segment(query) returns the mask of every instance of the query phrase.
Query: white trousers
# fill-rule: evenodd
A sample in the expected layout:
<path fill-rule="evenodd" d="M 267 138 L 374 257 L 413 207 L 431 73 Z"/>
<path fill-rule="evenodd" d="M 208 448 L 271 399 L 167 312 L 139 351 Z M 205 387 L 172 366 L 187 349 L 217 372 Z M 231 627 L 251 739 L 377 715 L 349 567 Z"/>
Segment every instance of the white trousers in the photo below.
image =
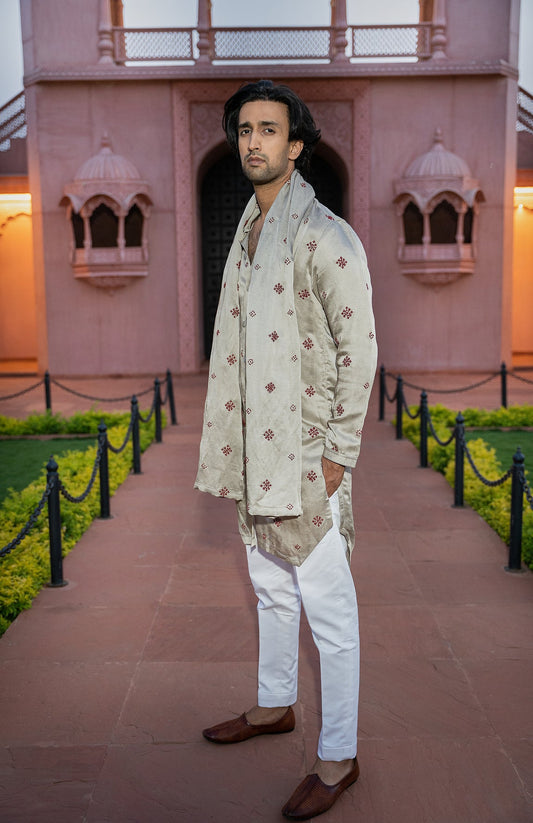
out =
<path fill-rule="evenodd" d="M 356 593 L 346 555 L 346 543 L 339 531 L 340 518 L 337 493 L 330 498 L 334 525 L 300 566 L 294 566 L 254 546 L 246 546 L 249 572 L 258 601 L 259 644 L 258 705 L 266 707 L 289 706 L 297 700 L 298 658 L 300 611 L 303 605 L 320 658 L 322 711 L 322 726 L 318 747 L 318 756 L 323 760 L 338 761 L 355 757 L 357 750 L 357 725 L 359 686 L 359 632 Z"/>

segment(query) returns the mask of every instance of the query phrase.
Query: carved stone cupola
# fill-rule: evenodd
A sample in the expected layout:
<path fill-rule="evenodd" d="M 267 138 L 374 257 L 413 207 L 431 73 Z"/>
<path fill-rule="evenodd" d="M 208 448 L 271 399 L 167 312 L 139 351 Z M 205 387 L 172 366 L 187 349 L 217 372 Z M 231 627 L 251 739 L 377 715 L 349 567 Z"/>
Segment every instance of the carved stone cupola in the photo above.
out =
<path fill-rule="evenodd" d="M 132 163 L 120 155 L 113 153 L 108 136 L 103 136 L 100 151 L 81 166 L 72 182 L 65 186 L 61 205 L 67 206 L 67 216 L 71 230 L 71 262 L 75 277 L 82 279 L 94 286 L 106 288 L 112 291 L 147 275 L 149 258 L 148 225 L 152 203 L 148 186 Z"/>
<path fill-rule="evenodd" d="M 462 275 L 471 274 L 475 269 L 477 228 L 479 204 L 485 200 L 477 180 L 472 177 L 468 166 L 463 159 L 444 148 L 441 131 L 437 128 L 431 150 L 423 154 L 412 162 L 401 179 L 395 181 L 395 202 L 399 219 L 398 258 L 403 274 L 413 277 L 423 284 L 437 286 L 444 285 L 455 281 Z"/>

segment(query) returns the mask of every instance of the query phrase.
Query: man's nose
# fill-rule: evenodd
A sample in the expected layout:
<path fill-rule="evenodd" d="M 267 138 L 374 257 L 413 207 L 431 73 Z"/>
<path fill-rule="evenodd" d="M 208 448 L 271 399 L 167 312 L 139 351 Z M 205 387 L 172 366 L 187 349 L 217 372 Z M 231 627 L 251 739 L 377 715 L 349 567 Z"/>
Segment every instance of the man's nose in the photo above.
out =
<path fill-rule="evenodd" d="M 260 137 L 258 131 L 252 130 L 249 135 L 248 148 L 249 152 L 260 149 Z"/>

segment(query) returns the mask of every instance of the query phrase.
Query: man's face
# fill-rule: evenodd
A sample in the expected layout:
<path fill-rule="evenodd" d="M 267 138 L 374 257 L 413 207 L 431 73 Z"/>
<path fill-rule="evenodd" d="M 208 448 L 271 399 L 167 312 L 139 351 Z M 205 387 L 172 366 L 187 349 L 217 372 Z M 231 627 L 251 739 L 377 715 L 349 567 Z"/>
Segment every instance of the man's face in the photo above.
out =
<path fill-rule="evenodd" d="M 239 154 L 244 173 L 254 186 L 283 182 L 288 178 L 294 169 L 296 160 L 304 146 L 302 141 L 289 141 L 289 120 L 287 106 L 283 103 L 271 101 L 258 100 L 243 104 L 239 114 L 238 139 Z"/>

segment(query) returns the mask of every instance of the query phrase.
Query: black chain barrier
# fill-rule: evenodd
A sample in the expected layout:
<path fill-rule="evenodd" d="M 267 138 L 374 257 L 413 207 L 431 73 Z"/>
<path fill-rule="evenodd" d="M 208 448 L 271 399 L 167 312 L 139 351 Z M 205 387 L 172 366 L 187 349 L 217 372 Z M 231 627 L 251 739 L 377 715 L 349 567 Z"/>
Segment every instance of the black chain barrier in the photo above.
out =
<path fill-rule="evenodd" d="M 525 476 L 524 465 L 524 456 L 519 447 L 513 457 L 513 464 L 500 478 L 493 480 L 484 477 L 475 463 L 466 441 L 465 434 L 464 418 L 461 412 L 457 415 L 454 428 L 448 440 L 441 440 L 434 426 L 428 407 L 427 393 L 425 389 L 421 390 L 420 404 L 417 412 L 411 412 L 405 400 L 403 390 L 404 384 L 416 389 L 421 388 L 404 381 L 400 375 L 396 376 L 396 391 L 391 399 L 386 390 L 386 376 L 390 376 L 381 365 L 380 374 L 380 421 L 384 420 L 384 410 L 385 398 L 390 402 L 396 402 L 396 439 L 403 439 L 403 411 L 411 420 L 420 419 L 420 466 L 425 469 L 428 465 L 428 452 L 427 441 L 429 432 L 441 447 L 446 447 L 455 441 L 454 507 L 464 507 L 464 463 L 465 455 L 476 478 L 488 487 L 499 487 L 511 479 L 511 495 L 509 561 L 505 571 L 514 572 L 521 572 L 523 501 L 524 496 L 533 511 L 533 494 Z M 499 373 L 502 381 L 502 406 L 507 407 L 507 393 L 506 380 L 508 373 L 503 363 Z M 477 383 L 461 389 L 435 390 L 444 393 L 465 391 L 483 385 L 499 375 L 495 374 Z M 519 376 L 511 374 L 524 382 L 533 384 L 533 382 Z"/>
<path fill-rule="evenodd" d="M 15 399 L 33 391 L 38 388 L 44 385 L 45 389 L 45 404 L 47 412 L 52 412 L 51 386 L 53 385 L 60 389 L 77 397 L 94 402 L 105 403 L 117 403 L 129 401 L 132 395 L 111 398 L 93 396 L 78 391 L 51 377 L 48 371 L 46 371 L 43 379 L 36 383 L 18 392 L 8 395 L 0 396 L 0 402 Z M 171 372 L 167 369 L 166 376 L 164 380 L 165 386 L 165 396 L 161 403 L 164 407 L 168 401 L 172 425 L 177 425 L 177 420 L 173 389 L 173 384 Z M 135 394 L 139 398 L 147 395 L 154 391 L 154 387 L 150 387 Z"/>
<path fill-rule="evenodd" d="M 403 392 L 403 386 L 419 391 L 429 391 L 433 394 L 439 394 L 443 395 L 466 392 L 480 387 L 500 377 L 500 392 L 501 406 L 507 409 L 507 378 L 510 377 L 527 384 L 533 385 L 533 381 L 507 369 L 505 362 L 502 362 L 499 370 L 476 382 L 465 386 L 447 389 L 440 389 L 434 388 L 429 390 L 425 387 L 406 381 L 399 375 L 395 375 L 386 371 L 385 365 L 381 365 L 380 370 L 379 389 L 379 420 L 383 421 L 385 417 L 385 401 L 392 403 L 396 401 L 398 409 L 398 391 Z M 389 395 L 387 388 L 387 378 L 395 379 L 396 383 L 396 390 L 393 396 Z"/>
<path fill-rule="evenodd" d="M 165 381 L 165 400 L 161 399 L 161 388 L 159 378 L 154 380 L 154 387 L 140 393 L 141 397 L 153 391 L 153 401 L 149 414 L 144 417 L 139 413 L 138 396 L 132 396 L 129 424 L 124 440 L 118 448 L 109 442 L 106 424 L 102 420 L 98 428 L 98 445 L 90 479 L 84 491 L 79 495 L 72 495 L 63 484 L 58 474 L 58 465 L 52 456 L 46 465 L 47 481 L 43 495 L 24 526 L 14 539 L 0 550 L 0 559 L 6 556 L 23 541 L 37 522 L 47 502 L 48 506 L 49 536 L 51 579 L 48 585 L 52 587 L 60 587 L 68 584 L 63 577 L 62 556 L 60 495 L 73 504 L 82 503 L 92 491 L 98 472 L 100 481 L 100 519 L 110 518 L 110 502 L 108 456 L 109 450 L 117 455 L 124 451 L 131 438 L 132 442 L 132 461 L 134 474 L 141 474 L 140 422 L 149 423 L 155 413 L 155 438 L 157 443 L 162 443 L 162 406 L 169 402 L 172 426 L 177 424 L 171 371 L 167 370 Z M 120 402 L 131 398 L 96 398 L 68 389 L 49 377 L 48 372 L 40 383 L 6 399 L 19 396 L 28 392 L 44 383 L 48 397 L 51 383 L 84 399 L 100 401 Z"/>

